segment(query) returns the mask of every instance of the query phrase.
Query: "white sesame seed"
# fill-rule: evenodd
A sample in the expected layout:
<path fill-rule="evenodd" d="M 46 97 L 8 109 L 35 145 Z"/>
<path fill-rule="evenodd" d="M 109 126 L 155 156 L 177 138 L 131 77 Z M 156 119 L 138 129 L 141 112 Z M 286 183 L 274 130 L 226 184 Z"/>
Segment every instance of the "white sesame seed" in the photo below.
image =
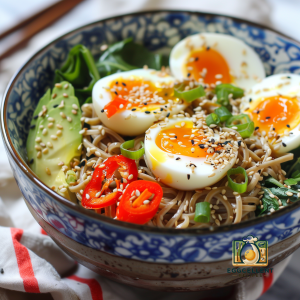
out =
<path fill-rule="evenodd" d="M 70 111 L 73 113 L 71 114 L 77 115 L 77 111 L 75 110 Z"/>
<path fill-rule="evenodd" d="M 121 109 L 125 106 L 122 104 L 120 104 L 119 107 Z"/>
<path fill-rule="evenodd" d="M 138 198 L 140 196 L 140 192 L 141 191 L 137 190 L 136 189 L 135 194 Z"/>
<path fill-rule="evenodd" d="M 43 155 L 44 154 L 47 154 L 48 152 L 48 148 L 46 148 L 42 150 Z"/>
<path fill-rule="evenodd" d="M 45 129 L 47 128 L 43 129 L 42 134 L 45 135 L 48 133 L 47 129 Z"/>
<path fill-rule="evenodd" d="M 62 131 L 60 130 L 59 129 L 56 133 L 57 136 L 61 136 L 62 135 Z"/>
<path fill-rule="evenodd" d="M 143 203 L 144 204 L 146 205 L 150 203 L 150 201 L 148 200 L 144 200 Z"/>
<path fill-rule="evenodd" d="M 65 113 L 64 112 L 60 112 L 60 116 L 65 119 L 66 117 Z"/>
<path fill-rule="evenodd" d="M 89 194 L 86 194 L 86 198 L 89 199 L 90 199 L 90 198 Z"/>
<path fill-rule="evenodd" d="M 51 171 L 47 166 L 46 170 L 45 170 L 48 175 L 51 175 Z"/>
<path fill-rule="evenodd" d="M 128 177 L 128 180 L 130 180 L 134 177 L 133 176 L 131 173 Z"/>
<path fill-rule="evenodd" d="M 71 117 L 67 117 L 67 121 L 70 122 L 72 122 L 72 118 Z"/>
<path fill-rule="evenodd" d="M 105 164 L 102 164 L 98 167 L 103 168 L 105 167 Z"/>
<path fill-rule="evenodd" d="M 35 143 L 36 142 L 38 143 L 42 141 L 40 137 L 38 137 L 35 139 Z"/>
<path fill-rule="evenodd" d="M 50 136 L 52 140 L 57 140 L 57 136 L 53 135 Z"/>
<path fill-rule="evenodd" d="M 293 196 L 293 193 L 291 192 L 286 192 L 286 195 L 289 196 Z"/>

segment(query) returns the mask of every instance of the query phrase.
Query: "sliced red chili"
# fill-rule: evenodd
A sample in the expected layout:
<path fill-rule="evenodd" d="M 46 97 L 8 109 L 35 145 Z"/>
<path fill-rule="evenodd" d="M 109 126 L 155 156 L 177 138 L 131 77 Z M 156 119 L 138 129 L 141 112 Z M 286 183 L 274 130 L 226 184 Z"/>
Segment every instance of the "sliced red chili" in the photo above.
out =
<path fill-rule="evenodd" d="M 104 161 L 102 165 L 96 167 L 91 180 L 86 187 L 83 193 L 82 200 L 82 206 L 88 209 L 97 209 L 109 206 L 115 203 L 119 199 L 122 194 L 122 191 L 120 191 L 120 181 L 115 176 L 115 172 L 117 168 L 122 177 L 123 189 L 129 184 L 137 179 L 138 175 L 138 171 L 134 160 L 127 158 L 122 155 L 117 155 L 111 157 Z M 115 179 L 117 186 L 116 191 L 110 192 L 109 186 Z M 102 186 L 102 182 L 106 179 L 105 183 Z"/>
<path fill-rule="evenodd" d="M 154 217 L 157 211 L 163 195 L 163 191 L 161 187 L 158 183 L 147 181 L 140 180 L 132 182 L 127 188 L 125 192 L 122 197 L 117 210 L 117 219 L 119 220 L 137 224 L 145 224 Z M 136 194 L 136 190 L 139 195 L 136 199 L 131 200 L 132 196 Z M 145 200 L 148 200 L 145 205 L 144 202 Z"/>
<path fill-rule="evenodd" d="M 118 112 L 125 110 L 127 105 L 128 105 L 129 101 L 126 100 L 119 97 L 115 97 L 114 100 L 110 101 L 106 106 L 105 104 L 104 110 L 108 118 L 112 117 L 112 116 Z"/>

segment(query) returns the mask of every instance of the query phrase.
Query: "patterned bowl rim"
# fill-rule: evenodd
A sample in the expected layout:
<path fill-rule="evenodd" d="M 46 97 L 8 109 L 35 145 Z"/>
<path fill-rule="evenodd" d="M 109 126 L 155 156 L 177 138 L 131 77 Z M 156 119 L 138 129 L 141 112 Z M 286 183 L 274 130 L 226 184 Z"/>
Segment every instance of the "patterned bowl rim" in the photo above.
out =
<path fill-rule="evenodd" d="M 300 206 L 300 200 L 283 209 L 276 211 L 272 214 L 245 221 L 237 224 L 223 225 L 219 227 L 214 227 L 187 229 L 164 228 L 152 227 L 144 225 L 139 225 L 123 222 L 99 215 L 93 211 L 85 209 L 79 205 L 69 201 L 55 192 L 41 181 L 37 177 L 20 156 L 17 152 L 8 133 L 7 119 L 6 114 L 8 103 L 8 99 L 15 83 L 20 75 L 33 60 L 48 48 L 52 46 L 58 41 L 75 32 L 79 32 L 88 27 L 104 22 L 121 19 L 125 17 L 129 17 L 142 16 L 147 14 L 166 13 L 179 13 L 191 15 L 196 15 L 204 17 L 215 18 L 221 17 L 233 20 L 234 22 L 247 24 L 263 30 L 268 30 L 281 36 L 300 46 L 300 42 L 282 33 L 267 26 L 239 18 L 221 14 L 183 10 L 148 10 L 138 12 L 114 16 L 86 24 L 64 34 L 47 44 L 30 57 L 15 73 L 11 79 L 7 87 L 2 101 L 0 117 L 1 125 L 1 131 L 4 144 L 9 154 L 13 159 L 20 170 L 36 185 L 59 203 L 79 213 L 102 222 L 107 223 L 125 230 L 128 229 L 136 231 L 149 232 L 157 234 L 180 235 L 200 235 L 215 234 L 242 229 L 248 227 L 273 220 L 288 214 Z"/>

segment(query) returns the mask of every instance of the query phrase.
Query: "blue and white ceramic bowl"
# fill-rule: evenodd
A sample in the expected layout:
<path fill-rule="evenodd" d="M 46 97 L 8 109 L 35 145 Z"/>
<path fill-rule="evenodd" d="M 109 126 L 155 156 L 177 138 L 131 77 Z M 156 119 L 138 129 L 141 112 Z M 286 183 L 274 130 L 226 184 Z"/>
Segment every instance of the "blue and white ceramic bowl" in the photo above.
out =
<path fill-rule="evenodd" d="M 252 235 L 269 242 L 269 261 L 272 266 L 296 250 L 299 245 L 300 217 L 300 202 L 296 202 L 288 207 L 273 214 L 238 224 L 216 228 L 175 230 L 153 228 L 124 223 L 98 215 L 68 201 L 43 184 L 33 173 L 26 162 L 26 140 L 32 115 L 39 99 L 53 83 L 54 70 L 60 67 L 65 60 L 69 51 L 74 45 L 81 43 L 88 47 L 95 56 L 100 53 L 100 45 L 109 44 L 132 36 L 136 42 L 140 42 L 153 51 L 168 52 L 179 41 L 189 35 L 200 32 L 215 32 L 229 34 L 242 40 L 255 50 L 263 62 L 268 75 L 276 73 L 300 73 L 300 44 L 279 33 L 259 25 L 229 17 L 193 12 L 165 11 L 167 12 L 146 12 L 116 17 L 93 23 L 75 30 L 57 39 L 36 53 L 19 71 L 10 82 L 2 105 L 1 116 L 1 130 L 9 159 L 15 178 L 27 204 L 35 217 L 51 236 L 67 251 L 81 262 L 101 273 L 105 271 L 122 273 L 123 278 L 115 278 L 124 282 L 139 285 L 138 281 L 129 281 L 133 278 L 139 277 L 148 281 L 147 287 L 160 289 L 178 287 L 178 282 L 192 278 L 197 284 L 186 284 L 186 290 L 217 287 L 234 283 L 234 279 L 215 279 L 201 284 L 199 280 L 209 276 L 203 271 L 194 273 L 189 277 L 188 269 L 192 267 L 197 270 L 207 270 L 212 278 L 221 274 L 226 275 L 226 266 L 230 267 L 232 240 L 239 240 L 248 235 Z M 136 269 L 124 271 L 123 266 L 128 263 L 129 258 L 132 265 L 136 264 Z M 121 265 L 111 269 L 112 261 Z M 149 271 L 154 266 L 156 271 Z M 105 256 L 107 264 L 102 261 Z"/>

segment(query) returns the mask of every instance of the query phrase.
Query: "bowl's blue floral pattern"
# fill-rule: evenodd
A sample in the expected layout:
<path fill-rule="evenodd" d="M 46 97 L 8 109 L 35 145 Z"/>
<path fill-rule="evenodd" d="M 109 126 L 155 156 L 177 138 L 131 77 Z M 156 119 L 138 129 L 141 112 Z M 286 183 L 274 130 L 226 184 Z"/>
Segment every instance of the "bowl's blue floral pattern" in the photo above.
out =
<path fill-rule="evenodd" d="M 12 91 L 8 97 L 6 115 L 9 135 L 15 148 L 21 157 L 26 161 L 26 152 L 25 148 L 29 125 L 34 109 L 39 99 L 52 84 L 54 72 L 65 60 L 68 52 L 74 45 L 81 43 L 87 46 L 96 57 L 100 52 L 100 46 L 107 43 L 112 43 L 130 36 L 153 51 L 168 52 L 180 40 L 188 35 L 200 32 L 216 32 L 229 34 L 238 37 L 254 48 L 263 61 L 267 74 L 287 72 L 300 73 L 300 48 L 298 44 L 274 32 L 226 17 L 203 15 L 195 13 L 181 12 L 151 12 L 114 18 L 89 25 L 68 34 L 49 45 L 21 70 L 14 83 Z M 222 233 L 214 233 L 202 235 L 174 234 L 165 234 L 139 231 L 118 226 L 89 217 L 58 202 L 28 178 L 25 171 L 18 166 L 9 154 L 9 158 L 19 187 L 25 198 L 42 218 L 62 233 L 78 242 L 90 247 L 116 255 L 146 261 L 175 263 L 190 262 L 208 262 L 227 259 L 231 259 L 231 244 L 233 239 L 240 239 L 245 236 L 252 235 L 256 236 L 260 239 L 267 240 L 272 245 L 297 233 L 300 229 L 300 208 L 275 219 L 247 227 L 233 230 Z"/>

